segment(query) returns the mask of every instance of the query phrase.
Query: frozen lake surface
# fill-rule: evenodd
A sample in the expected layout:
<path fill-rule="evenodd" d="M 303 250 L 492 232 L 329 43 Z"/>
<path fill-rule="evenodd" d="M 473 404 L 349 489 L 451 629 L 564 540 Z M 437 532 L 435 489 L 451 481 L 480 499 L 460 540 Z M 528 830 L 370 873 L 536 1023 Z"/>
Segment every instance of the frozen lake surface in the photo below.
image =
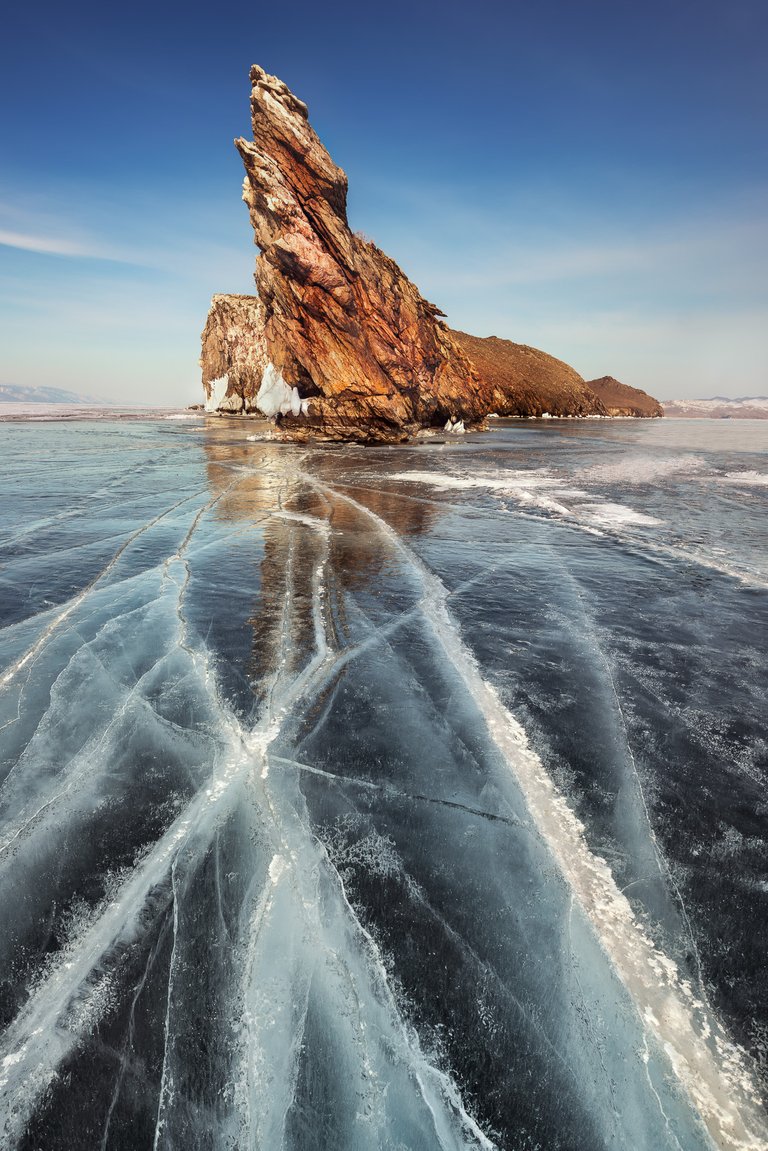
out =
<path fill-rule="evenodd" d="M 302 447 L 248 441 L 249 422 L 185 420 L 12 423 L 3 426 L 0 585 L 0 1144 L 8 1149 L 402 1151 L 496 1148 L 506 1151 L 696 1151 L 765 1147 L 768 1038 L 768 835 L 766 716 L 768 609 L 768 422 L 500 421 L 489 434 L 404 448 Z"/>

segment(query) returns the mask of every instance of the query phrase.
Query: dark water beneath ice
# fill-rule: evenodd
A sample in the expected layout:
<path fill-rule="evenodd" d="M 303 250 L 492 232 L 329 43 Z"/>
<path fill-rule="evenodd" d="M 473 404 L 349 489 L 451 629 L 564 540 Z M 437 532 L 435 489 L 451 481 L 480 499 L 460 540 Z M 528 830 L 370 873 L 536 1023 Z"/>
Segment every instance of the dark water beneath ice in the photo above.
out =
<path fill-rule="evenodd" d="M 4 425 L 0 553 L 0 1139 L 9 1149 L 329 1149 L 684 1149 L 765 1147 L 768 1037 L 768 833 L 765 683 L 768 660 L 768 424 L 689 421 L 501 423 L 487 435 L 421 447 L 307 449 L 247 441 L 250 423 L 100 422 Z"/>

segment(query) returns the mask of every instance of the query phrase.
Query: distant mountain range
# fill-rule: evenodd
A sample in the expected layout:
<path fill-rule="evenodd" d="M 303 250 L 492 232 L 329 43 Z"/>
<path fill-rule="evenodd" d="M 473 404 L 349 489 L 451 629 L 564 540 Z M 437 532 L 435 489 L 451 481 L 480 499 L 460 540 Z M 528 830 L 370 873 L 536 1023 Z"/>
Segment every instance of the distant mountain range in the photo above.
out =
<path fill-rule="evenodd" d="M 664 416 L 684 418 L 751 419 L 768 419 L 768 396 L 730 398 L 729 397 L 716 396 L 708 399 L 692 399 L 663 401 Z"/>
<path fill-rule="evenodd" d="M 43 386 L 36 387 L 10 384 L 0 384 L 0 403 L 27 403 L 79 405 L 86 406 L 111 406 L 111 401 L 96 397 L 80 394 L 60 388 Z"/>

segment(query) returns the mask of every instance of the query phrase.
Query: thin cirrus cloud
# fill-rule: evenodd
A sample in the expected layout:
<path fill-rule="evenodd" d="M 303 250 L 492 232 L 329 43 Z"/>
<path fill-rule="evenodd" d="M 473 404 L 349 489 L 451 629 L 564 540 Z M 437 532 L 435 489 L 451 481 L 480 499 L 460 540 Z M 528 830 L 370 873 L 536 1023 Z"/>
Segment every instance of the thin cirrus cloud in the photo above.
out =
<path fill-rule="evenodd" d="M 623 277 L 622 291 L 635 289 L 640 281 L 660 286 L 662 299 L 672 291 L 764 296 L 768 288 L 768 226 L 763 212 L 749 203 L 732 203 L 714 211 L 707 205 L 690 206 L 686 214 L 672 211 L 653 220 L 603 219 L 581 205 L 562 205 L 556 222 L 546 228 L 530 214 L 494 209 L 477 214 L 450 210 L 414 213 L 411 228 L 410 263 L 413 273 L 428 282 L 430 291 L 450 291 L 451 295 L 570 283 L 577 302 L 580 286 Z M 384 246 L 402 244 L 402 216 L 382 217 L 386 234 Z"/>
<path fill-rule="evenodd" d="M 574 246 L 564 238 L 560 242 L 547 239 L 510 242 L 488 259 L 468 254 L 468 258 L 449 267 L 441 260 L 435 263 L 431 283 L 451 292 L 488 291 L 571 283 L 576 293 L 579 285 L 623 277 L 627 287 L 658 283 L 662 296 L 670 292 L 688 293 L 765 291 L 765 272 L 768 241 L 765 230 L 758 227 L 737 229 L 727 226 L 706 235 L 678 237 L 658 235 L 644 239 L 595 237 L 593 242 Z"/>
<path fill-rule="evenodd" d="M 474 306 L 478 294 L 525 290 L 542 291 L 551 286 L 571 294 L 574 306 L 583 302 L 583 292 L 599 291 L 602 283 L 615 296 L 636 299 L 638 292 L 656 293 L 658 305 L 667 306 L 671 297 L 719 297 L 726 307 L 735 302 L 765 300 L 768 284 L 768 225 L 764 210 L 766 187 L 760 184 L 725 191 L 675 184 L 662 195 L 653 182 L 635 189 L 616 177 L 607 192 L 597 186 L 588 196 L 574 189 L 518 180 L 506 189 L 445 188 L 427 183 L 406 188 L 395 182 L 365 182 L 353 210 L 364 228 L 412 274 L 420 286 L 435 297 L 447 292 L 450 307 Z"/>
<path fill-rule="evenodd" d="M 75 259 L 106 260 L 127 263 L 127 254 L 119 250 L 112 244 L 77 223 L 77 214 L 66 211 L 62 213 L 52 212 L 41 199 L 40 194 L 28 189 L 4 189 L 0 199 L 0 246 L 30 253 Z M 79 197 L 86 205 L 94 198 L 80 188 Z"/>
<path fill-rule="evenodd" d="M 116 250 L 108 245 L 103 245 L 96 241 L 83 241 L 69 238 L 65 236 L 55 236 L 37 233 L 14 231 L 0 228 L 0 245 L 6 247 L 39 254 L 82 259 L 101 260 L 122 263 L 134 263 L 138 262 L 134 257 Z"/>
<path fill-rule="evenodd" d="M 132 244 L 130 232 L 123 226 L 120 233 L 123 243 L 117 244 L 109 237 L 117 222 L 125 221 L 130 229 L 132 215 L 141 218 L 141 211 L 130 212 L 130 206 L 119 204 L 105 205 L 98 189 L 83 184 L 75 189 L 53 189 L 51 195 L 61 206 L 61 211 L 51 212 L 37 193 L 17 189 L 0 199 L 0 246 L 18 251 L 79 261 L 96 261 L 135 266 L 155 266 L 158 254 L 143 243 Z M 35 278 L 35 265 L 30 265 L 26 273 L 28 277 Z M 145 216 L 143 221 L 145 228 L 149 222 Z M 19 275 L 24 279 L 25 273 L 19 269 Z M 81 218 L 87 214 L 88 224 Z"/>
<path fill-rule="evenodd" d="M 8 231 L 0 229 L 0 243 L 4 246 L 33 252 L 63 256 L 70 256 L 77 257 L 88 256 L 92 254 L 88 249 L 72 241 L 66 239 Z"/>
<path fill-rule="evenodd" d="M 249 229 L 236 192 L 222 205 L 215 196 L 193 195 L 181 201 L 170 196 L 127 194 L 123 196 L 84 181 L 75 186 L 61 186 L 51 190 L 50 199 L 56 201 L 60 209 L 53 213 L 38 193 L 19 187 L 0 195 L 0 247 L 71 261 L 110 263 L 124 266 L 127 281 L 143 274 L 190 278 L 202 274 L 216 281 L 219 268 L 223 276 L 253 262 L 253 250 L 249 240 Z M 25 282 L 36 282 L 40 271 L 33 262 L 25 266 L 17 263 L 14 270 L 21 290 Z M 73 275 L 88 276 L 87 266 L 78 269 Z"/>

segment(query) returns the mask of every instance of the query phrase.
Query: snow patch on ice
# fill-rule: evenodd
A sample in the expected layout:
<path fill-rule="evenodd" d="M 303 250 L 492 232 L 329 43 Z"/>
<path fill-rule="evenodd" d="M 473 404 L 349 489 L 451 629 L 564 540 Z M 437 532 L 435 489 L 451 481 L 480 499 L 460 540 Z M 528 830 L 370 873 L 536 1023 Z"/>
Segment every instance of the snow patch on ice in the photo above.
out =
<path fill-rule="evenodd" d="M 583 489 L 571 487 L 564 478 L 553 476 L 546 468 L 493 473 L 453 474 L 443 472 L 415 471 L 397 473 L 391 478 L 404 482 L 424 484 L 447 490 L 484 490 L 515 499 L 519 505 L 577 523 L 583 530 L 594 531 L 592 524 L 612 528 L 632 526 L 656 526 L 664 521 L 620 504 L 600 501 L 580 502 L 589 499 L 589 493 Z"/>
<path fill-rule="evenodd" d="M 721 477 L 721 482 L 743 486 L 750 486 L 763 487 L 768 486 L 768 473 L 762 473 L 752 470 L 748 471 L 735 471 L 729 472 Z"/>
<path fill-rule="evenodd" d="M 270 863 L 268 871 L 271 883 L 276 886 L 279 880 L 286 870 L 288 866 L 284 857 L 279 854 L 275 854 Z"/>
<path fill-rule="evenodd" d="M 224 376 L 209 382 L 210 391 L 205 400 L 204 409 L 207 412 L 216 412 L 226 396 L 228 388 L 228 375 Z"/>
<path fill-rule="evenodd" d="M 292 390 L 285 381 L 280 371 L 270 361 L 265 368 L 259 390 L 256 397 L 256 406 L 266 416 L 271 417 L 291 409 Z"/>
<path fill-rule="evenodd" d="M 562 486 L 562 480 L 552 476 L 543 469 L 539 470 L 467 474 L 461 475 L 428 471 L 412 471 L 397 473 L 391 478 L 401 481 L 426 484 L 447 489 L 485 489 L 515 494 L 518 490 L 542 488 L 557 488 Z"/>
<path fill-rule="evenodd" d="M 449 433 L 458 434 L 464 434 L 466 430 L 463 420 L 460 419 L 455 421 L 453 419 L 449 418 L 444 427 L 444 430 Z"/>
<path fill-rule="evenodd" d="M 256 397 L 256 406 L 261 413 L 268 417 L 291 413 L 295 416 L 308 413 L 308 400 L 303 400 L 296 387 L 291 387 L 284 379 L 280 370 L 270 362 L 265 368 L 259 390 Z"/>
<path fill-rule="evenodd" d="M 668 476 L 682 476 L 699 473 L 706 468 L 706 461 L 700 457 L 692 456 L 680 456 L 656 457 L 645 455 L 622 456 L 618 462 L 597 464 L 580 470 L 577 474 L 578 480 L 600 484 L 630 484 L 634 485 L 651 484 Z"/>
<path fill-rule="evenodd" d="M 626 525 L 655 526 L 664 522 L 654 517 L 637 511 L 630 507 L 610 502 L 603 503 L 581 504 L 574 509 L 579 515 L 584 515 L 589 519 L 601 525 L 608 527 L 621 527 Z"/>

